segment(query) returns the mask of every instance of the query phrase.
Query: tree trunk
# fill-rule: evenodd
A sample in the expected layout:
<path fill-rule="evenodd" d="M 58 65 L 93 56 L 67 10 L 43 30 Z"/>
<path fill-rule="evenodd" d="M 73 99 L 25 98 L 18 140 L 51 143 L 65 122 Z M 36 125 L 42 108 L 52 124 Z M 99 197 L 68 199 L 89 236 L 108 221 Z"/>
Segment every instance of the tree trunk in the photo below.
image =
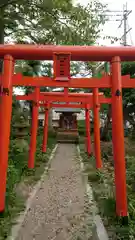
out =
<path fill-rule="evenodd" d="M 0 17 L 1 15 L 0 22 L 0 44 L 4 44 L 4 23 L 3 19 L 4 15 L 4 10 L 2 9 L 0 9 Z M 0 60 L 0 73 L 2 73 L 3 64 L 3 60 Z"/>
<path fill-rule="evenodd" d="M 108 111 L 107 116 L 104 127 L 103 126 L 103 130 L 101 134 L 101 140 L 103 141 L 107 141 L 108 139 L 108 134 L 109 136 L 108 132 L 109 134 L 109 129 L 111 117 L 111 105 L 109 105 L 109 107 Z"/>

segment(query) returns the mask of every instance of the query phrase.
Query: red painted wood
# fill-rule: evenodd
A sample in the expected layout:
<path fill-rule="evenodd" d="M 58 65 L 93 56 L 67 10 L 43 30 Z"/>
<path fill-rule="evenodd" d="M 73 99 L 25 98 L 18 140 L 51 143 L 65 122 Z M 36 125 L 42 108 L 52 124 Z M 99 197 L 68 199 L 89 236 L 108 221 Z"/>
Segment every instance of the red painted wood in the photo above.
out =
<path fill-rule="evenodd" d="M 65 82 L 54 81 L 54 79 L 49 77 L 38 77 L 22 76 L 22 74 L 18 73 L 20 74 L 15 74 L 14 73 L 12 83 L 13 81 L 13 86 L 29 86 L 38 87 L 42 86 L 49 87 L 61 87 L 80 88 L 96 88 L 94 87 L 101 88 L 111 88 L 111 76 L 105 76 L 99 79 L 97 78 L 71 78 L 69 82 Z M 130 75 L 124 75 L 126 76 L 122 76 L 122 88 L 135 88 L 135 79 L 130 79 Z M 2 76 L 0 76 L 0 81 L 1 83 Z"/>
<path fill-rule="evenodd" d="M 38 129 L 38 112 L 39 106 L 38 102 L 40 90 L 41 89 L 37 88 L 35 90 L 35 101 L 33 102 L 32 117 L 31 133 L 30 146 L 29 151 L 28 168 L 33 169 L 34 167 L 35 160 L 36 146 L 37 131 Z"/>
<path fill-rule="evenodd" d="M 127 216 L 128 212 L 127 207 L 127 203 L 126 182 L 126 177 L 125 156 L 124 138 L 123 119 L 123 115 L 122 100 L 121 73 L 120 58 L 115 56 L 112 60 L 112 119 L 113 125 L 112 123 L 113 147 L 114 159 L 115 179 L 116 199 L 116 212 L 118 216 Z"/>
<path fill-rule="evenodd" d="M 8 54 L 12 55 L 15 59 L 21 59 L 28 60 L 33 59 L 34 61 L 36 57 L 37 60 L 53 60 L 53 57 L 54 53 L 60 53 L 62 52 L 71 54 L 71 60 L 78 61 L 111 61 L 112 57 L 115 56 L 120 56 L 122 62 L 123 61 L 134 61 L 135 57 L 135 47 L 121 47 L 123 46 L 117 47 L 97 46 L 69 46 L 49 45 L 28 45 L 24 44 L 8 45 L 7 44 L 3 45 L 1 43 L 0 48 L 0 58 L 4 58 L 4 55 Z"/>
<path fill-rule="evenodd" d="M 90 155 L 92 151 L 91 147 L 91 143 L 90 128 L 90 112 L 89 114 L 90 107 L 88 103 L 86 106 L 85 112 L 85 116 L 86 128 L 86 148 L 88 156 L 90 156 Z"/>
<path fill-rule="evenodd" d="M 45 109 L 45 115 L 44 124 L 43 139 L 42 152 L 44 152 L 45 153 L 47 149 L 47 145 L 48 135 L 48 130 L 49 116 L 49 105 L 47 102 L 47 105 Z"/>
<path fill-rule="evenodd" d="M 4 58 L 3 76 L 2 81 L 2 88 L 3 90 L 1 98 L 1 106 L 0 108 L 1 112 L 1 116 L 0 135 L 1 133 L 0 140 L 0 212 L 4 211 L 5 205 L 6 184 L 7 173 L 8 163 L 8 158 L 10 131 L 11 120 L 12 106 L 12 77 L 13 73 L 14 63 L 12 56 L 8 55 L 7 54 Z"/>
<path fill-rule="evenodd" d="M 55 53 L 53 56 L 53 62 L 54 60 L 53 64 L 54 74 L 54 79 L 57 81 L 66 81 L 70 80 L 70 54 L 66 53 Z"/>
<path fill-rule="evenodd" d="M 94 123 L 94 146 L 95 152 L 96 164 L 96 168 L 99 169 L 102 167 L 101 153 L 100 140 L 100 127 L 99 110 L 100 106 L 99 103 L 98 94 L 98 90 L 99 89 L 95 88 L 93 90 L 93 107 Z"/>
<path fill-rule="evenodd" d="M 56 103 L 57 102 L 65 102 L 69 103 L 71 102 L 76 103 L 80 103 L 85 104 L 83 103 L 88 103 L 92 104 L 92 100 L 93 98 L 92 94 L 85 94 L 69 93 L 68 95 L 64 95 L 64 93 L 60 93 L 49 92 L 45 93 L 41 93 L 40 92 L 39 101 L 44 102 L 44 101 Z M 16 98 L 18 100 L 33 100 L 35 99 L 35 95 L 34 94 L 31 94 L 27 95 L 17 95 Z M 102 95 L 99 94 L 99 102 L 102 103 L 106 103 L 110 104 L 111 103 L 111 99 L 110 98 L 106 98 Z"/>

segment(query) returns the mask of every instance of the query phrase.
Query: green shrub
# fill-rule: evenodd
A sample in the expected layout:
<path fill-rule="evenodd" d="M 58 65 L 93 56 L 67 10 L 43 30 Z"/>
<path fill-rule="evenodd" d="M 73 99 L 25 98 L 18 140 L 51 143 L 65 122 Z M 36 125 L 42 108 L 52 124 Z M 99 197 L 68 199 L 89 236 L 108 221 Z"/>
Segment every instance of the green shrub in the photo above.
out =
<path fill-rule="evenodd" d="M 47 153 L 43 154 L 41 150 L 43 136 L 39 135 L 37 138 L 37 145 L 36 158 L 35 167 L 33 170 L 29 170 L 27 166 L 28 164 L 28 148 L 17 140 L 11 138 L 10 145 L 9 157 L 8 166 L 7 178 L 6 191 L 6 205 L 5 210 L 4 212 L 0 214 L 0 240 L 6 239 L 10 230 L 11 226 L 14 221 L 15 216 L 21 211 L 24 209 L 24 200 L 23 196 L 18 195 L 17 191 L 16 190 L 18 183 L 19 183 L 23 180 L 29 179 L 29 184 L 32 183 L 32 184 L 39 179 L 44 170 L 45 163 L 48 159 L 50 155 L 52 147 L 53 147 L 55 143 L 55 139 L 53 134 L 50 135 L 52 136 L 48 138 L 48 149 Z M 29 143 L 29 136 L 26 137 Z"/>
<path fill-rule="evenodd" d="M 116 215 L 115 212 L 116 206 L 115 199 L 111 197 L 107 197 L 107 198 L 102 199 L 101 204 L 102 205 L 101 208 L 103 210 L 102 215 L 109 217 L 114 217 L 114 219 Z"/>
<path fill-rule="evenodd" d="M 85 136 L 86 134 L 86 133 L 85 129 L 78 129 L 79 135 Z"/>
<path fill-rule="evenodd" d="M 94 172 L 88 173 L 88 180 L 91 182 L 96 182 L 100 180 L 100 178 L 99 174 L 95 171 Z"/>

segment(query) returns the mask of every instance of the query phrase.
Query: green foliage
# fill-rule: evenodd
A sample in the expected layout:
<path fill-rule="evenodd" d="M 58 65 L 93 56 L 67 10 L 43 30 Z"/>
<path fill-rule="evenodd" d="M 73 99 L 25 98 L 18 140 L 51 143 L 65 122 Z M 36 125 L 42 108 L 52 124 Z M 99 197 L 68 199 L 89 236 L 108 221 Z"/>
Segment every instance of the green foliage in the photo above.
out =
<path fill-rule="evenodd" d="M 6 206 L 5 211 L 1 214 L 0 215 L 0 240 L 6 239 L 8 235 L 11 228 L 11 225 L 13 225 L 15 221 L 15 217 L 17 216 L 19 212 L 23 210 L 25 206 L 24 207 L 25 196 L 22 195 L 23 189 L 21 189 L 21 192 L 18 192 L 17 189 L 20 183 L 25 182 L 25 184 L 29 185 L 35 183 L 38 179 L 39 181 L 40 177 L 44 170 L 45 164 L 48 160 L 51 153 L 52 148 L 55 144 L 55 140 L 54 135 L 49 134 L 47 153 L 43 154 L 42 155 L 41 149 L 42 139 L 42 135 L 39 135 L 37 139 L 37 146 L 36 159 L 35 168 L 32 170 L 28 170 L 27 166 L 28 158 L 28 151 L 20 145 L 18 145 L 17 140 L 11 140 L 10 146 L 9 159 L 8 171 L 7 178 L 6 201 Z M 29 141 L 29 137 L 27 137 L 28 142 Z"/>
<path fill-rule="evenodd" d="M 17 128 L 15 128 L 16 125 L 16 127 L 20 125 L 22 126 L 23 125 L 28 128 L 29 128 L 28 119 L 29 112 L 28 109 L 22 107 L 19 101 L 17 100 L 16 99 L 14 95 L 13 94 L 12 110 L 11 128 L 11 138 L 12 140 L 15 136 L 17 132 Z"/>
<path fill-rule="evenodd" d="M 6 197 L 6 207 L 4 213 L 0 215 L 0 239 L 5 239 L 8 235 L 13 219 L 16 215 L 18 211 L 19 210 L 17 209 L 22 210 L 24 206 L 23 199 L 19 196 L 17 196 L 15 189 L 17 185 L 21 180 L 22 175 L 27 165 L 27 152 L 22 152 L 22 150 L 15 144 L 14 140 L 12 140 L 10 146 L 9 161 L 7 177 Z"/>
<path fill-rule="evenodd" d="M 86 136 L 86 127 L 85 120 L 78 120 L 78 131 L 80 135 L 85 136 Z M 93 123 L 91 120 L 90 125 L 91 134 L 93 131 Z"/>
<path fill-rule="evenodd" d="M 130 233 L 130 235 L 133 237 L 130 239 L 134 239 L 135 237 L 135 227 L 134 223 L 135 219 L 135 185 L 134 181 L 135 177 L 135 157 L 133 156 L 127 156 L 126 159 L 126 167 L 127 171 L 126 172 L 127 182 L 128 198 L 128 203 L 129 217 L 130 229 L 129 227 Z M 129 153 L 130 155 L 130 151 L 129 149 Z"/>
<path fill-rule="evenodd" d="M 78 120 L 78 129 L 79 135 L 84 135 L 85 137 L 86 133 L 85 122 L 85 120 Z"/>
<path fill-rule="evenodd" d="M 101 209 L 103 209 L 103 213 L 102 214 L 110 218 L 111 217 L 115 218 L 115 214 L 116 206 L 115 199 L 111 197 L 106 198 L 102 199 L 102 204 L 101 202 L 102 206 Z"/>
<path fill-rule="evenodd" d="M 135 215 L 135 195 L 134 197 L 135 190 L 134 192 L 135 187 L 134 180 L 135 176 L 134 171 L 135 173 L 135 164 L 134 157 L 127 157 L 126 161 L 127 173 L 127 177 L 128 199 L 129 219 L 129 223 L 128 225 L 124 225 L 122 221 L 124 219 L 117 218 L 115 213 L 116 211 L 114 188 L 113 169 L 111 163 L 107 165 L 104 162 L 104 169 L 101 170 L 103 171 L 97 171 L 94 165 L 95 160 L 93 156 L 89 158 L 85 152 L 85 149 L 84 144 L 80 144 L 80 151 L 83 161 L 85 165 L 85 170 L 88 175 L 88 178 L 92 186 L 95 201 L 97 202 L 99 211 L 100 214 L 108 231 L 109 239 L 134 239 L 135 237 L 135 229 L 134 225 Z M 106 155 L 108 155 L 108 161 L 106 162 L 110 161 L 110 157 L 112 157 L 112 150 L 107 144 L 106 148 L 107 150 Z"/>
<path fill-rule="evenodd" d="M 105 23 L 105 18 L 101 12 L 103 13 L 105 9 L 105 6 L 97 0 L 93 2 L 92 0 L 86 7 L 80 4 L 74 5 L 72 1 L 68 0 L 68 1 L 63 0 L 57 1 L 56 0 L 52 1 L 40 0 L 36 1 L 32 0 L 31 2 L 24 0 L 19 4 L 16 0 L 15 6 L 6 5 L 9 9 L 8 13 L 17 11 L 16 16 L 17 20 L 16 22 L 16 26 L 14 31 L 10 31 L 10 27 L 6 28 L 5 34 L 8 32 L 15 41 L 21 43 L 33 43 L 44 44 L 77 45 L 93 45 L 100 34 L 101 26 Z M 27 64 L 18 62 L 17 70 L 21 71 L 26 75 L 33 75 L 33 65 L 28 69 L 26 65 L 31 66 L 27 61 Z M 52 63 L 43 62 L 41 69 L 41 75 L 46 76 L 52 76 Z M 71 76 L 73 76 L 80 72 L 83 63 L 74 63 L 74 61 L 71 65 Z M 22 71 L 22 68 L 26 68 L 25 70 Z M 86 68 L 82 71 L 85 72 Z"/>
<path fill-rule="evenodd" d="M 15 119 L 14 119 L 17 114 L 18 117 L 18 112 L 20 112 L 20 104 L 18 100 L 17 101 L 14 95 L 13 96 L 12 109 L 12 125 L 14 121 L 15 123 Z"/>
<path fill-rule="evenodd" d="M 130 75 L 131 78 L 134 78 L 135 76 L 135 62 L 123 62 L 122 64 L 122 68 L 121 69 L 122 75 Z"/>
<path fill-rule="evenodd" d="M 135 89 L 131 88 L 133 89 L 123 89 L 123 106 L 124 116 L 124 120 L 128 120 L 133 127 L 132 130 L 133 130 L 133 134 L 132 136 L 134 137 L 135 122 L 134 118 L 135 108 Z M 125 62 L 123 63 L 122 64 L 122 75 L 130 75 L 131 78 L 135 78 L 135 62 Z"/>
<path fill-rule="evenodd" d="M 100 175 L 99 172 L 95 171 L 93 172 L 89 172 L 88 175 L 88 180 L 91 182 L 95 182 L 99 180 L 100 179 Z"/>
<path fill-rule="evenodd" d="M 100 136 L 101 134 L 101 140 L 103 141 L 107 141 L 105 142 L 110 141 L 112 140 L 112 129 L 110 129 L 108 128 L 106 132 L 102 132 L 104 131 L 104 128 L 101 128 L 100 134 L 101 132 Z"/>
<path fill-rule="evenodd" d="M 54 0 L 48 1 L 44 0 L 30 1 L 25 0 L 19 1 L 13 1 L 7 0 L 4 4 L 0 6 L 1 12 L 1 26 L 5 26 L 5 36 L 9 36 L 13 38 L 20 43 L 29 42 L 44 44 L 56 43 L 57 44 L 87 44 L 89 45 L 94 43 L 100 31 L 98 26 L 104 22 L 104 17 L 98 12 L 104 10 L 104 6 L 98 1 L 92 2 L 85 7 L 80 5 L 73 5 L 72 0 Z"/>

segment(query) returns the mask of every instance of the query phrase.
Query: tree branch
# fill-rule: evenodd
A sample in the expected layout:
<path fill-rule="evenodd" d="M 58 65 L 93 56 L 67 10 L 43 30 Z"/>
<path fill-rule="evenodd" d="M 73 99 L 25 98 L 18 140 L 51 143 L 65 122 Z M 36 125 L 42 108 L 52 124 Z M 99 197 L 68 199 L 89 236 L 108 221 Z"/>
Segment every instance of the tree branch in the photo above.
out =
<path fill-rule="evenodd" d="M 5 0 L 4 3 L 0 4 L 0 8 L 4 8 L 11 4 L 18 3 L 18 0 Z"/>
<path fill-rule="evenodd" d="M 46 13 L 47 14 L 52 17 L 57 21 L 63 25 L 64 25 L 70 30 L 71 34 L 72 32 L 69 26 L 64 22 L 59 19 L 61 18 L 57 18 L 56 15 L 51 12 L 48 12 L 47 9 L 42 6 L 42 7 L 37 4 L 35 4 L 36 7 L 43 11 L 43 9 Z M 66 18 L 65 17 L 65 19 L 66 19 Z"/>

